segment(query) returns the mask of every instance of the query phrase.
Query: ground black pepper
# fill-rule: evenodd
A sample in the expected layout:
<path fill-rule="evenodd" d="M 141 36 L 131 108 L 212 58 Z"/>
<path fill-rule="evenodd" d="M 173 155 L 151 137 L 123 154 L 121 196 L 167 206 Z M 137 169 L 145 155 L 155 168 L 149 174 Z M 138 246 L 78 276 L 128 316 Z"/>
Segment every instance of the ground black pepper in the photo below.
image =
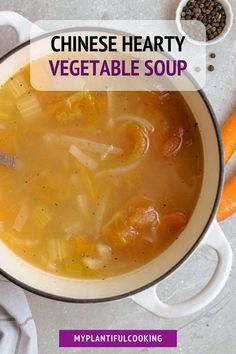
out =
<path fill-rule="evenodd" d="M 199 20 L 205 25 L 206 31 L 206 37 L 207 41 L 211 40 L 218 36 L 223 30 L 225 26 L 226 20 L 226 14 L 224 9 L 222 5 L 219 1 L 215 0 L 208 0 L 210 1 L 202 0 L 189 0 L 183 8 L 181 15 L 181 20 Z"/>

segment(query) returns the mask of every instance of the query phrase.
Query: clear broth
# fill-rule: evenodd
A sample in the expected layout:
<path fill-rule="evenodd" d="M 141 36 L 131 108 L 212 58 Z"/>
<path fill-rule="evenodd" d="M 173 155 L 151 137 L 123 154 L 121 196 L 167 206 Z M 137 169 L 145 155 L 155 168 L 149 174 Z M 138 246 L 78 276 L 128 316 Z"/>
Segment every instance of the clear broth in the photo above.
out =
<path fill-rule="evenodd" d="M 0 164 L 0 238 L 19 256 L 33 265 L 47 271 L 69 277 L 86 278 L 104 278 L 127 272 L 141 266 L 157 256 L 178 238 L 188 222 L 196 204 L 201 186 L 203 171 L 203 158 L 201 140 L 198 127 L 190 110 L 179 92 L 86 92 L 82 93 L 70 92 L 37 92 L 30 86 L 29 67 L 25 67 L 5 84 L 0 91 L 0 151 L 17 158 L 16 169 Z"/>

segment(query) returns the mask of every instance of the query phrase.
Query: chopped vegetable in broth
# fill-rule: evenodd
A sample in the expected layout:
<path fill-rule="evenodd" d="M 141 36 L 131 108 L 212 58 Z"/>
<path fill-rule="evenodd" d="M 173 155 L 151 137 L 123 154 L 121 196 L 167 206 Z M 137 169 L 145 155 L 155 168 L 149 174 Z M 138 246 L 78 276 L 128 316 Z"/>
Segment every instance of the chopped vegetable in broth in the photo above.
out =
<path fill-rule="evenodd" d="M 196 204 L 201 187 L 203 162 L 201 141 L 197 123 L 179 92 L 45 92 L 35 91 L 30 84 L 28 66 L 9 79 L 0 91 L 0 238 L 18 255 L 31 264 L 52 273 L 75 278 L 104 278 L 127 272 L 139 267 L 156 257 L 177 239 L 187 224 Z"/>

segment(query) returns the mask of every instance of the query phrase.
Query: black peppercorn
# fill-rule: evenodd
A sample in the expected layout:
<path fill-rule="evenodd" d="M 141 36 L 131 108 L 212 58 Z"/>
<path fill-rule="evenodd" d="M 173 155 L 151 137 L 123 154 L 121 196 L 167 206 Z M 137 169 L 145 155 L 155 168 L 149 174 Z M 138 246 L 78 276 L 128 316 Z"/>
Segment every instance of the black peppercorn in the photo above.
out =
<path fill-rule="evenodd" d="M 213 65 L 209 65 L 208 67 L 208 71 L 210 71 L 211 72 L 215 70 L 213 69 L 215 69 Z"/>

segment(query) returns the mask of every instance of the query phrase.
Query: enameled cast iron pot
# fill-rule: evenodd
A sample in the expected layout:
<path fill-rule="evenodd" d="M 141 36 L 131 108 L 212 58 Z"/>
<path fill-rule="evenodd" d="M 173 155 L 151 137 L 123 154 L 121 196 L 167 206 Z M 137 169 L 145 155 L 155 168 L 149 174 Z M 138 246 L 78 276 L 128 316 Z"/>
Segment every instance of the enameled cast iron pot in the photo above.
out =
<path fill-rule="evenodd" d="M 191 314 L 199 310 L 211 302 L 220 292 L 224 286 L 229 275 L 232 263 L 232 252 L 228 242 L 215 219 L 215 215 L 221 191 L 223 175 L 222 153 L 219 134 L 215 117 L 207 99 L 201 91 L 182 92 L 184 98 L 194 115 L 199 127 L 202 141 L 204 157 L 204 173 L 201 191 L 196 207 L 187 226 L 180 236 L 167 250 L 150 262 L 140 268 L 128 273 L 103 280 L 89 280 L 71 279 L 51 274 L 34 267 L 14 254 L 4 243 L 0 241 L 0 272 L 7 278 L 24 288 L 37 294 L 57 300 L 82 303 L 87 302 L 99 302 L 119 299 L 125 297 L 130 297 L 137 303 L 157 315 L 163 317 L 179 317 Z M 216 251 L 218 259 L 214 273 L 205 287 L 193 297 L 181 303 L 175 304 L 165 304 L 158 297 L 156 291 L 158 283 L 176 270 L 197 249 L 205 244 Z M 9 25 L 14 27 L 18 33 L 20 45 L 0 59 L 0 84 L 4 84 L 14 73 L 29 62 L 29 36 L 31 23 L 20 15 L 13 12 L 0 12 L 0 25 Z M 194 85 L 188 77 L 183 77 L 189 85 Z"/>

